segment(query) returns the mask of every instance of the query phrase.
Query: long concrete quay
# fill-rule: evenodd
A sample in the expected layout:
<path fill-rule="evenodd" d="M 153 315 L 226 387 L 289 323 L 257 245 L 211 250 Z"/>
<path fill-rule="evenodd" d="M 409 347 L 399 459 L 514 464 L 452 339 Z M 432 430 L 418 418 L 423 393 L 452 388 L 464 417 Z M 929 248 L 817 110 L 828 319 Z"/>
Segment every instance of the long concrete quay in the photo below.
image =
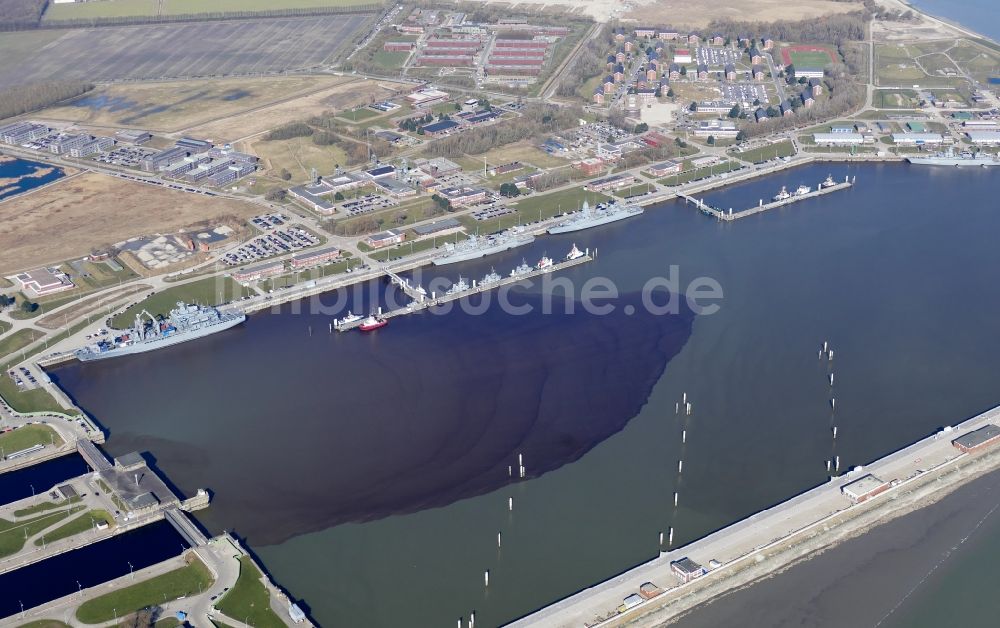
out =
<path fill-rule="evenodd" d="M 743 210 L 734 213 L 731 208 L 728 212 L 720 208 L 713 207 L 704 201 L 687 194 L 679 193 L 677 197 L 682 198 L 687 202 L 695 204 L 700 211 L 725 221 L 732 221 L 767 211 L 776 208 L 792 204 L 796 202 L 817 197 L 837 191 L 851 188 L 854 182 L 846 179 L 842 182 L 829 184 L 821 183 L 815 190 L 802 194 L 792 194 L 785 198 L 766 203 L 761 200 L 759 205 Z"/>
<path fill-rule="evenodd" d="M 439 296 L 434 294 L 427 295 L 413 287 L 406 280 L 391 272 L 387 273 L 397 285 L 401 286 L 405 293 L 413 299 L 411 303 L 404 307 L 377 314 L 380 318 L 385 319 L 417 312 L 435 306 L 440 305 L 479 293 L 496 289 L 547 274 L 591 261 L 595 258 L 589 252 L 577 258 L 556 262 L 551 266 L 544 268 L 533 267 L 531 271 L 520 274 L 512 274 L 487 284 L 474 284 L 468 289 L 444 294 Z M 335 323 L 333 328 L 339 331 L 350 331 L 362 325 L 363 320 Z"/>
<path fill-rule="evenodd" d="M 671 603 L 706 581 L 719 581 L 764 558 L 767 553 L 823 530 L 835 518 L 864 513 L 893 498 L 913 482 L 940 476 L 942 472 L 977 454 L 964 453 L 951 444 L 953 440 L 985 425 L 1000 422 L 1000 405 L 953 427 L 946 427 L 925 438 L 862 467 L 856 467 L 782 503 L 757 513 L 682 547 L 660 552 L 658 557 L 513 622 L 507 625 L 513 628 L 535 626 L 558 627 L 604 626 L 621 625 Z M 842 487 L 870 473 L 890 485 L 890 489 L 855 504 L 842 493 Z M 687 557 L 707 569 L 706 575 L 685 583 L 680 581 L 671 564 Z M 665 592 L 623 610 L 623 601 L 649 581 Z"/>

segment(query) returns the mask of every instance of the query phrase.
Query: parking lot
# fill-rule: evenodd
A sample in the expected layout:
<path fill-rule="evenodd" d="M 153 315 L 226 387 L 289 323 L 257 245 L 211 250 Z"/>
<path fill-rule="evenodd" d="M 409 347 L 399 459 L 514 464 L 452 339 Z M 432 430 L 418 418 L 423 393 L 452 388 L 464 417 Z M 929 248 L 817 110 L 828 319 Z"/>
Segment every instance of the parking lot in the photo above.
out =
<path fill-rule="evenodd" d="M 764 86 L 759 84 L 751 83 L 721 83 L 722 98 L 725 102 L 735 104 L 740 104 L 745 108 L 752 107 L 755 100 L 759 100 L 760 104 L 764 105 L 768 105 L 768 97 Z"/>
<path fill-rule="evenodd" d="M 277 227 L 283 226 L 288 220 L 286 216 L 279 214 L 261 214 L 250 219 L 250 223 L 262 231 L 269 231 Z"/>
<path fill-rule="evenodd" d="M 472 213 L 473 218 L 478 221 L 484 221 L 493 219 L 516 212 L 513 208 L 503 205 L 494 205 L 489 207 Z"/>
<path fill-rule="evenodd" d="M 374 194 L 368 194 L 366 195 L 346 202 L 340 205 L 339 209 L 349 217 L 353 217 L 398 205 L 398 201 L 390 198 Z"/>
<path fill-rule="evenodd" d="M 231 266 L 236 266 L 299 250 L 318 244 L 320 240 L 305 230 L 297 227 L 284 227 L 256 237 L 243 244 L 223 257 L 223 262 Z"/>
<path fill-rule="evenodd" d="M 152 149 L 130 146 L 120 146 L 107 153 L 100 153 L 94 156 L 94 160 L 99 162 L 104 163 L 135 168 L 139 168 L 139 162 L 145 157 L 153 154 L 158 151 Z"/>
<path fill-rule="evenodd" d="M 737 57 L 734 51 L 728 48 L 718 48 L 701 46 L 696 50 L 696 59 L 698 64 L 704 64 L 710 66 L 723 66 L 727 64 L 736 64 Z"/>

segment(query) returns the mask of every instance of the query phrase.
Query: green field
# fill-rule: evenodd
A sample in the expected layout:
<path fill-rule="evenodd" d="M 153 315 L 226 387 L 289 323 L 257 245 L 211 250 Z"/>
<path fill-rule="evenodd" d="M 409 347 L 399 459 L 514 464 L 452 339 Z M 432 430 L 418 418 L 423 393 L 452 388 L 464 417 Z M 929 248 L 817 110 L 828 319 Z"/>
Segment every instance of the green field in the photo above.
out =
<path fill-rule="evenodd" d="M 213 0 L 209 2 L 201 0 L 106 0 L 102 1 L 49 4 L 42 21 L 148 16 L 162 15 L 167 16 L 186 15 L 217 12 L 256 11 L 269 11 L 287 9 L 320 9 L 330 7 L 346 7 L 376 4 L 381 4 L 381 0 Z"/>
<path fill-rule="evenodd" d="M 374 53 L 373 60 L 378 67 L 388 72 L 398 72 L 407 58 L 409 54 L 408 52 L 379 50 Z"/>
<path fill-rule="evenodd" d="M 6 321 L 0 321 L 0 335 L 4 334 L 5 333 L 11 329 L 12 325 L 12 324 Z"/>
<path fill-rule="evenodd" d="M 613 192 L 614 196 L 621 198 L 627 198 L 638 195 L 645 194 L 649 192 L 655 191 L 655 186 L 647 183 L 641 183 Z"/>
<path fill-rule="evenodd" d="M 391 258 L 405 256 L 435 248 L 435 243 L 438 247 L 449 241 L 455 242 L 463 236 L 456 233 L 447 237 L 433 238 L 417 241 L 411 241 L 386 249 L 379 250 L 369 255 L 370 258 L 377 261 L 386 261 Z"/>
<path fill-rule="evenodd" d="M 71 520 L 65 524 L 48 532 L 33 542 L 37 546 L 41 546 L 91 530 L 96 523 L 104 522 L 110 525 L 114 524 L 114 519 L 110 513 L 102 509 L 95 509 L 83 514 Z"/>
<path fill-rule="evenodd" d="M 19 390 L 14 381 L 4 373 L 0 375 L 0 396 L 13 408 L 20 413 L 41 412 L 65 412 L 68 410 L 62 407 L 46 390 L 39 388 L 23 391 Z"/>
<path fill-rule="evenodd" d="M 336 117 L 353 122 L 363 121 L 383 115 L 383 113 L 375 111 L 366 107 L 359 107 L 349 111 L 343 111 L 337 114 Z"/>
<path fill-rule="evenodd" d="M 44 619 L 30 622 L 19 626 L 18 628 L 71 628 L 68 624 L 55 620 Z"/>
<path fill-rule="evenodd" d="M 19 350 L 45 335 L 41 332 L 31 328 L 25 328 L 0 338 L 0 357 L 4 357 Z"/>
<path fill-rule="evenodd" d="M 36 514 L 64 507 L 81 501 L 80 496 L 75 497 L 58 501 L 47 501 L 25 508 L 14 511 L 14 516 L 18 518 L 27 517 Z"/>
<path fill-rule="evenodd" d="M 186 284 L 166 289 L 151 296 L 112 318 L 112 326 L 119 329 L 125 329 L 132 325 L 136 314 L 145 310 L 154 316 L 167 315 L 177 302 L 217 305 L 230 302 L 242 297 L 250 295 L 252 291 L 241 286 L 229 277 L 210 277 Z"/>
<path fill-rule="evenodd" d="M 173 600 L 179 597 L 197 594 L 209 587 L 214 581 L 209 571 L 201 561 L 192 556 L 190 563 L 186 566 L 84 602 L 76 611 L 76 619 L 85 624 L 95 624 L 113 620 L 115 616 L 124 617 L 134 612 L 155 604 L 162 604 L 165 600 Z"/>
<path fill-rule="evenodd" d="M 728 161 L 713 166 L 687 171 L 659 180 L 662 185 L 671 186 L 675 186 L 701 179 L 717 174 L 725 172 L 729 172 L 744 167 L 743 165 L 732 161 Z"/>
<path fill-rule="evenodd" d="M 788 54 L 792 63 L 797 68 L 822 68 L 831 63 L 831 58 L 828 53 L 819 51 L 793 51 Z"/>
<path fill-rule="evenodd" d="M 575 211 L 581 207 L 585 200 L 592 206 L 610 199 L 607 195 L 601 193 L 588 191 L 580 187 L 552 193 L 533 195 L 514 204 L 515 208 L 523 215 L 525 221 L 535 221 L 552 217 L 558 214 Z"/>
<path fill-rule="evenodd" d="M 891 108 L 908 109 L 919 106 L 919 102 L 916 92 L 911 89 L 888 90 L 882 89 L 873 91 L 873 105 L 878 108 Z"/>
<path fill-rule="evenodd" d="M 39 424 L 33 424 L 23 426 L 0 435 L 0 447 L 5 455 L 32 447 L 38 444 L 60 446 L 64 443 L 62 439 L 50 426 Z"/>
<path fill-rule="evenodd" d="M 789 140 L 784 140 L 779 142 L 756 148 L 745 151 L 731 153 L 736 157 L 741 160 L 751 163 L 757 163 L 773 159 L 794 155 L 794 147 Z"/>
<path fill-rule="evenodd" d="M 261 574 L 249 556 L 241 556 L 240 561 L 241 568 L 239 578 L 231 590 L 216 604 L 216 608 L 229 617 L 247 618 L 247 623 L 258 628 L 283 628 L 285 624 L 271 609 L 268 592 L 261 580 Z"/>

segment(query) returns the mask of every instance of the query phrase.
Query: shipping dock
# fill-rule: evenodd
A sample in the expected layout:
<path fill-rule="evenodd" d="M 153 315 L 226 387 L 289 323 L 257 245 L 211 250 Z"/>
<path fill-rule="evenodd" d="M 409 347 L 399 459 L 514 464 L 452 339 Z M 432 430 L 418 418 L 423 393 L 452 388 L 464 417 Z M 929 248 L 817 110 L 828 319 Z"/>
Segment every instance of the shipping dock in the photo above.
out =
<path fill-rule="evenodd" d="M 389 270 L 384 270 L 394 285 L 398 285 L 404 293 L 412 299 L 411 303 L 404 307 L 386 312 L 378 311 L 366 317 L 349 314 L 346 318 L 335 320 L 332 324 L 332 329 L 343 332 L 357 329 L 368 330 L 383 326 L 391 318 L 420 311 L 435 306 L 440 305 L 482 292 L 488 291 L 582 264 L 593 260 L 596 256 L 596 249 L 592 252 L 588 249 L 582 252 L 574 246 L 562 261 L 556 261 L 544 256 L 537 264 L 530 266 L 524 262 L 505 276 L 492 272 L 481 280 L 473 280 L 470 286 L 462 278 L 446 292 L 439 295 L 433 292 L 429 294 L 420 286 L 413 286 L 409 280 Z"/>
<path fill-rule="evenodd" d="M 784 188 L 775 195 L 771 202 L 765 203 L 761 198 L 758 205 L 738 212 L 733 212 L 732 208 L 725 210 L 710 205 L 703 200 L 679 192 L 677 196 L 684 199 L 686 203 L 693 203 L 699 210 L 720 220 L 731 221 L 757 214 L 772 209 L 792 204 L 799 201 L 813 198 L 837 191 L 852 188 L 855 179 L 846 178 L 841 182 L 836 182 L 830 176 L 814 189 L 802 185 L 794 192 L 789 193 Z"/>

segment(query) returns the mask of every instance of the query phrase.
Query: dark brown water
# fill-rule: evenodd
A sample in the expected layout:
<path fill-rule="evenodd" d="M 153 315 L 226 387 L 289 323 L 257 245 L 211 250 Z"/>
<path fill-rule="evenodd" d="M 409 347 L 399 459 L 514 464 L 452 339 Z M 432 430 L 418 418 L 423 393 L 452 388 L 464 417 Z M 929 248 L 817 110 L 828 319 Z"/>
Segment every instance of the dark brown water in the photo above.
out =
<path fill-rule="evenodd" d="M 323 625 L 449 626 L 476 609 L 477 625 L 496 626 L 656 555 L 658 533 L 673 525 L 677 543 L 689 541 L 825 480 L 825 460 L 836 453 L 846 465 L 860 464 L 998 403 L 1000 272 L 994 251 L 1000 216 L 992 204 L 1000 180 L 987 170 L 824 165 L 799 169 L 707 195 L 714 205 L 746 207 L 786 186 L 856 173 L 857 187 L 731 224 L 722 224 L 674 202 L 617 225 L 566 236 L 541 238 L 532 248 L 489 261 L 503 274 L 524 257 L 561 254 L 573 243 L 600 248 L 597 261 L 560 274 L 578 284 L 597 275 L 612 279 L 626 302 L 650 279 L 678 264 L 682 287 L 698 276 L 712 276 L 725 290 L 720 312 L 710 316 L 660 318 L 646 315 L 511 317 L 495 313 L 403 316 L 372 336 L 326 334 L 328 318 L 286 314 L 254 316 L 241 330 L 149 355 L 59 369 L 55 376 L 112 433 L 107 448 L 115 455 L 138 447 L 151 450 L 162 468 L 185 491 L 208 485 L 217 499 L 201 518 L 211 529 L 231 528 L 247 536 L 277 580 L 302 599 Z M 529 481 L 508 482 L 506 468 L 523 452 Z M 490 264 L 448 267 L 449 276 L 481 277 Z M 825 339 L 837 350 L 834 364 L 817 362 L 816 351 Z M 673 408 L 686 391 L 695 405 L 692 417 L 676 416 Z M 829 434 L 834 421 L 839 428 L 836 450 Z M 826 381 L 830 368 L 837 374 L 834 392 Z M 673 490 L 680 490 L 680 508 L 672 508 Z"/>

